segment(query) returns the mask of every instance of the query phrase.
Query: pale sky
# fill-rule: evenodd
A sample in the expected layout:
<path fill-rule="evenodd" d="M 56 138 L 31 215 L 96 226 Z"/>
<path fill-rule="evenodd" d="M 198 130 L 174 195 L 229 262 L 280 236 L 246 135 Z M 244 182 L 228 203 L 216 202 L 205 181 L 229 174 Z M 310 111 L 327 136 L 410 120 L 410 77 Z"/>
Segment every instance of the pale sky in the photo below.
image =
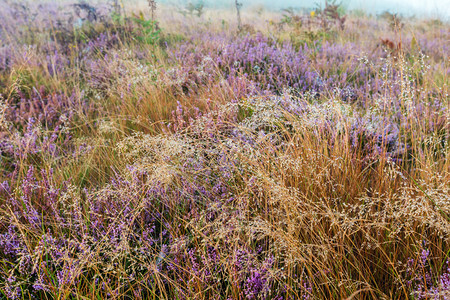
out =
<path fill-rule="evenodd" d="M 393 13 L 399 13 L 408 16 L 414 15 L 418 17 L 425 17 L 440 18 L 449 21 L 450 19 L 450 0 L 339 0 L 336 2 L 341 2 L 346 7 L 350 9 L 360 8 L 366 10 L 368 13 L 377 14 L 387 10 Z M 304 7 L 314 7 L 318 4 L 324 5 L 325 0 L 238 0 L 245 5 L 250 5 L 259 3 L 271 8 Z M 185 3 L 190 1 L 194 3 L 199 2 L 204 2 L 205 4 L 212 5 L 226 6 L 233 5 L 234 0 L 164 0 L 171 2 L 176 1 Z"/>
<path fill-rule="evenodd" d="M 398 12 L 409 15 L 414 15 L 421 16 L 424 14 L 427 16 L 444 18 L 445 19 L 450 19 L 450 0 L 379 0 L 375 1 L 359 0 L 345 0 L 342 2 L 350 2 L 352 6 L 360 7 L 370 11 L 371 10 L 379 11 L 388 9 L 394 12 Z"/>

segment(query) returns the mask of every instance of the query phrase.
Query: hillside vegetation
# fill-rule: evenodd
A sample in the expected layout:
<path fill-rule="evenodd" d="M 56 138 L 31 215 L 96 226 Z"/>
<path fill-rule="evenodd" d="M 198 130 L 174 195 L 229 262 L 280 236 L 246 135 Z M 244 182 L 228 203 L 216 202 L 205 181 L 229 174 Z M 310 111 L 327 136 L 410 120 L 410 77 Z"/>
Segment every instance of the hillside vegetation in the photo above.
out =
<path fill-rule="evenodd" d="M 4 0 L 0 5 L 0 299 L 10 299 L 450 299 L 450 114 L 449 81 L 450 25 L 441 21 L 405 19 L 388 13 L 375 18 L 331 4 L 308 11 L 269 11 L 260 5 L 240 10 L 238 22 L 235 8 L 214 10 L 195 2 L 182 7 L 162 6 L 150 8 L 146 2 L 111 1 L 107 3 L 24 1 Z"/>

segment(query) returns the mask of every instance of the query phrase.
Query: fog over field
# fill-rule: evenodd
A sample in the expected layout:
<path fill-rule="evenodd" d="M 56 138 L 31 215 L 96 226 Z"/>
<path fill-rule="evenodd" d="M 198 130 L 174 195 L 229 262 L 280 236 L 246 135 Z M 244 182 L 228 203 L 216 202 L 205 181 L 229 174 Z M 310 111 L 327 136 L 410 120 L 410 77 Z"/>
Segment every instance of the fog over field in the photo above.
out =
<path fill-rule="evenodd" d="M 343 0 L 336 3 L 341 3 L 348 9 L 362 9 L 370 13 L 378 14 L 385 11 L 389 11 L 393 13 L 399 13 L 406 16 L 429 17 L 438 18 L 446 20 L 450 20 L 450 0 L 429 0 L 425 1 L 421 0 L 380 0 L 376 1 L 356 0 Z M 323 0 L 283 0 L 279 1 L 263 0 L 242 0 L 243 6 L 248 6 L 261 4 L 269 8 L 280 9 L 288 7 L 295 7 L 302 8 L 315 7 L 319 5 L 324 5 L 325 1 Z M 233 4 L 234 0 L 222 0 L 218 1 L 212 0 L 205 0 L 202 2 L 209 6 L 228 6 Z M 162 2 L 180 3 L 185 2 L 180 0 L 167 0 Z M 192 0 L 193 4 L 199 0 Z"/>

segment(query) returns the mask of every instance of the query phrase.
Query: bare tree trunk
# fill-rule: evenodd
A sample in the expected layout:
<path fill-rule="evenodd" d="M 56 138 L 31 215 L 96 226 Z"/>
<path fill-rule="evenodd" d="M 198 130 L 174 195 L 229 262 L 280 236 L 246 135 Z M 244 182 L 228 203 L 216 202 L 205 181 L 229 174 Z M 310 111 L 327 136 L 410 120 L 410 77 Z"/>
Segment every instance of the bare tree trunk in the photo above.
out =
<path fill-rule="evenodd" d="M 113 3 L 114 9 L 116 14 L 120 16 L 121 15 L 121 11 L 120 7 L 119 0 L 114 0 Z"/>
<path fill-rule="evenodd" d="M 153 22 L 155 18 L 156 4 L 156 0 L 148 0 L 149 7 L 151 11 L 151 18 Z"/>
<path fill-rule="evenodd" d="M 242 3 L 241 3 L 237 0 L 235 0 L 235 4 L 237 12 L 238 29 L 240 31 L 241 31 L 242 27 L 240 11 L 241 6 L 242 8 Z"/>

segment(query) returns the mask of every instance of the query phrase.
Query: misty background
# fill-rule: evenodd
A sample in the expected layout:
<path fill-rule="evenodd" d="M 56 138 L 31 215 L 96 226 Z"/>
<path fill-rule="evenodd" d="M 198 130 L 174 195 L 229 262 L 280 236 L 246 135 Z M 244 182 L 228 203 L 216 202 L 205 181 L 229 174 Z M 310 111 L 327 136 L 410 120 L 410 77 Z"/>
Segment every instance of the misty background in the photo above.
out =
<path fill-rule="evenodd" d="M 341 3 L 347 10 L 364 10 L 367 14 L 376 15 L 386 11 L 399 14 L 406 17 L 410 17 L 414 16 L 420 18 L 437 18 L 446 21 L 450 21 L 450 0 L 379 0 L 375 1 L 361 0 L 343 0 L 336 3 Z M 263 5 L 269 9 L 281 9 L 290 7 L 297 8 L 312 8 L 325 5 L 325 0 L 249 0 L 238 0 L 246 7 L 257 5 Z M 190 3 L 203 3 L 207 7 L 228 7 L 233 6 L 234 0 L 164 0 L 160 2 L 183 4 Z"/>

